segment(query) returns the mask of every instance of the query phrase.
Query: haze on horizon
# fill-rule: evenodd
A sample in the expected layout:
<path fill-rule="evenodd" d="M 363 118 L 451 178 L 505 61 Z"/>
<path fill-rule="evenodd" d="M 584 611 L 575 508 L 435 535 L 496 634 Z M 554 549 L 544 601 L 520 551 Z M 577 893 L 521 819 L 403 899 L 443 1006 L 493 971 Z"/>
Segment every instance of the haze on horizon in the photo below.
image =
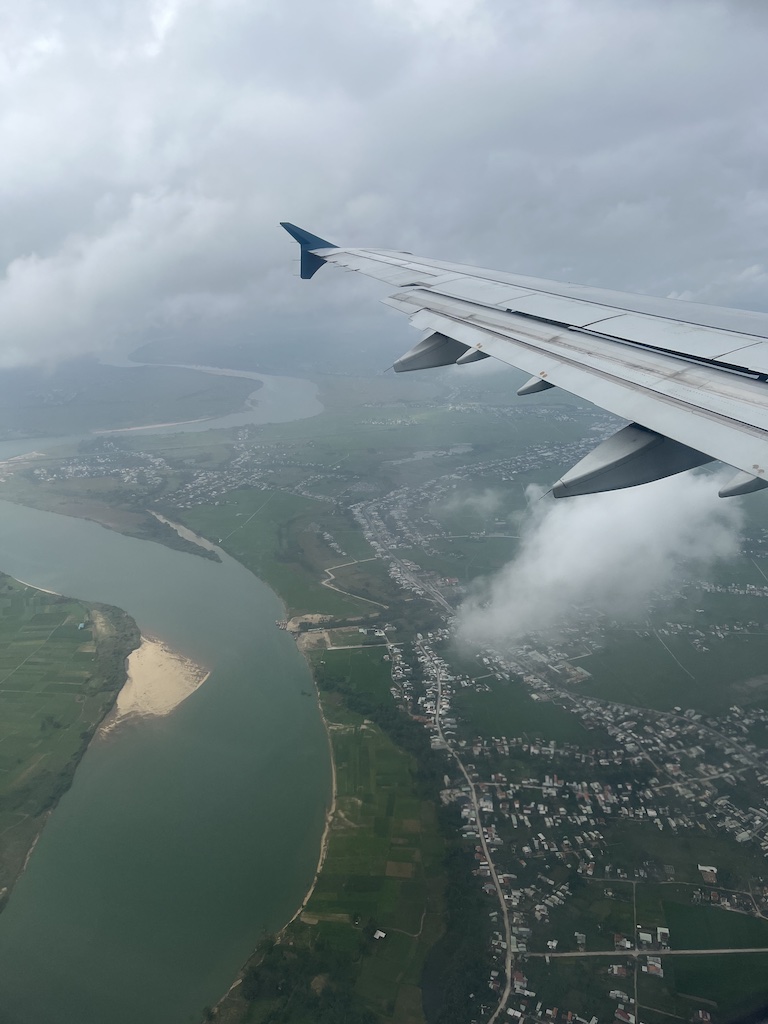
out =
<path fill-rule="evenodd" d="M 342 276 L 313 289 L 296 287 L 295 250 L 277 222 L 287 218 L 340 242 L 388 246 L 542 276 L 766 310 L 768 198 L 765 44 L 768 37 L 768 12 L 763 4 L 722 0 L 638 0 L 629 7 L 604 0 L 546 0 L 535 5 L 499 0 L 367 0 L 360 4 L 296 0 L 280 6 L 234 0 L 149 0 L 61 5 L 43 1 L 6 9 L 2 20 L 0 141 L 5 155 L 0 173 L 0 366 L 45 362 L 87 352 L 126 351 L 158 338 L 229 340 L 280 347 L 288 358 L 343 366 L 347 354 L 381 369 L 412 342 L 411 332 L 369 300 L 384 289 L 351 288 Z"/>

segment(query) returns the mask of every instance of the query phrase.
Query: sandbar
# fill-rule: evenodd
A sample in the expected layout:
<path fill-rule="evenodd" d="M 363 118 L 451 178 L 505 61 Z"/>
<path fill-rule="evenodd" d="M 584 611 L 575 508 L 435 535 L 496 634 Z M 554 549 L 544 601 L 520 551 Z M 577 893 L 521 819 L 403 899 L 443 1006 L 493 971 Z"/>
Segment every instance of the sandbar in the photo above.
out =
<path fill-rule="evenodd" d="M 40 592 L 59 597 L 62 596 L 59 592 L 38 586 L 19 579 L 17 579 L 17 582 L 24 586 L 29 588 L 34 589 Z"/>
<path fill-rule="evenodd" d="M 169 647 L 158 639 L 143 637 L 140 646 L 130 654 L 127 660 L 127 679 L 117 698 L 114 710 L 105 724 L 106 732 L 129 718 L 161 717 L 169 714 L 204 683 L 210 674 L 207 669 Z"/>
<path fill-rule="evenodd" d="M 173 529 L 181 538 L 191 542 L 204 549 L 218 554 L 220 550 L 215 544 L 202 537 L 183 525 L 170 520 L 156 511 L 151 510 L 147 510 L 154 518 Z"/>
<path fill-rule="evenodd" d="M 98 428 L 90 432 L 100 435 L 116 433 L 141 431 L 200 423 L 217 417 L 211 416 L 207 416 L 191 419 L 159 423 L 130 426 L 119 428 Z"/>

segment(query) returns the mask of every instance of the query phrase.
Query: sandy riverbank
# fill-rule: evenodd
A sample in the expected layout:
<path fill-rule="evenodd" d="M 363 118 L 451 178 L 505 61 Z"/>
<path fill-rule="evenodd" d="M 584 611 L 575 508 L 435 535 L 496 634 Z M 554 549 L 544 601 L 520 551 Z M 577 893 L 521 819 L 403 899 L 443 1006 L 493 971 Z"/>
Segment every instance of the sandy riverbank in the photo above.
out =
<path fill-rule="evenodd" d="M 172 528 L 181 538 L 191 542 L 204 549 L 219 554 L 220 550 L 216 545 L 181 524 L 172 521 L 155 511 L 148 509 L 149 514 L 162 523 Z"/>
<path fill-rule="evenodd" d="M 35 585 L 19 579 L 16 581 L 24 586 L 25 586 L 43 593 L 45 593 L 58 597 L 63 596 L 55 591 L 41 587 Z"/>
<path fill-rule="evenodd" d="M 172 649 L 157 639 L 142 637 L 141 645 L 127 658 L 127 679 L 117 698 L 114 709 L 102 727 L 107 732 L 128 718 L 137 717 L 159 717 L 169 714 L 204 683 L 210 674 L 206 669 Z"/>
<path fill-rule="evenodd" d="M 91 432 L 99 435 L 129 432 L 146 431 L 162 428 L 167 428 L 177 426 L 186 426 L 192 424 L 205 422 L 216 417 L 208 416 L 185 420 L 132 426 L 120 428 L 98 428 Z"/>
<path fill-rule="evenodd" d="M 39 452 L 37 450 L 10 457 L 7 459 L 0 461 L 0 481 L 4 482 L 7 479 L 6 474 L 20 468 L 23 468 L 26 463 L 45 457 L 45 453 Z"/>
<path fill-rule="evenodd" d="M 303 913 L 313 894 L 322 871 L 327 854 L 331 827 L 336 813 L 337 803 L 337 780 L 336 765 L 332 743 L 330 727 L 323 710 L 322 701 L 318 692 L 317 697 L 321 716 L 328 740 L 332 777 L 332 786 L 331 803 L 326 814 L 324 830 L 322 835 L 319 856 L 315 874 L 312 882 L 300 905 L 279 934 L 284 934 L 289 925 Z"/>
<path fill-rule="evenodd" d="M 332 776 L 332 784 L 331 803 L 326 813 L 325 822 L 315 874 L 311 884 L 298 907 L 291 917 L 279 931 L 276 937 L 278 942 L 282 940 L 291 924 L 300 917 L 306 908 L 316 888 L 327 855 L 331 829 L 337 808 L 337 774 L 330 727 L 324 713 L 319 692 L 317 692 L 318 705 L 328 741 Z M 243 966 L 227 992 L 218 1001 L 216 1005 L 219 1009 L 228 998 L 242 983 L 244 975 L 252 959 L 253 953 Z"/>

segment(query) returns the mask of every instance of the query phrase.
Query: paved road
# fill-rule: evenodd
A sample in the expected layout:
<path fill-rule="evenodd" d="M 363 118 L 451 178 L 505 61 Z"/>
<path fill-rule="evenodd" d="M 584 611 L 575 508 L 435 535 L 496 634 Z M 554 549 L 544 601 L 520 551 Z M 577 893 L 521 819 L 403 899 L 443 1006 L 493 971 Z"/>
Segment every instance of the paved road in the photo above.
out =
<path fill-rule="evenodd" d="M 445 737 L 442 729 L 441 718 L 442 678 L 438 671 L 436 680 L 438 689 L 435 720 L 438 733 L 448 752 L 456 762 L 469 787 L 478 830 L 479 838 L 490 872 L 499 902 L 501 917 L 503 922 L 506 946 L 504 968 L 505 984 L 497 1007 L 487 1024 L 493 1024 L 503 1011 L 512 990 L 512 978 L 514 961 L 512 947 L 511 925 L 508 906 L 500 883 L 491 851 L 485 838 L 481 812 L 475 786 L 461 758 Z M 417 647 L 424 654 L 423 646 L 417 643 Z"/>
<path fill-rule="evenodd" d="M 768 953 L 768 947 L 751 947 L 745 948 L 693 949 L 671 950 L 626 950 L 571 952 L 527 953 L 526 957 L 545 958 L 543 957 L 562 958 L 606 957 L 618 958 L 648 956 L 653 956 L 714 955 Z"/>

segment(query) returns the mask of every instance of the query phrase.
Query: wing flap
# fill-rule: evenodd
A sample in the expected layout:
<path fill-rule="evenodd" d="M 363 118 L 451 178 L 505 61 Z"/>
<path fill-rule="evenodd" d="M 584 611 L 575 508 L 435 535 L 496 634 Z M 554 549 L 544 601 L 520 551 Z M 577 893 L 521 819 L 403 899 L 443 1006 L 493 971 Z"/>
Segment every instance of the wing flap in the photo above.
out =
<path fill-rule="evenodd" d="M 768 315 L 572 285 L 427 259 L 389 250 L 319 247 L 309 251 L 307 239 L 318 238 L 296 228 L 290 232 L 302 242 L 302 256 L 357 271 L 401 289 L 383 301 L 408 315 L 414 326 L 457 343 L 454 349 L 441 341 L 440 359 L 455 351 L 462 363 L 491 355 L 530 374 L 544 384 L 555 385 L 673 441 L 731 465 L 758 481 L 768 477 Z M 419 361 L 407 356 L 408 366 L 436 358 L 419 352 Z"/>
<path fill-rule="evenodd" d="M 559 336 L 542 337 L 526 322 L 517 329 L 514 336 L 473 323 L 458 321 L 444 314 L 422 310 L 413 318 L 416 326 L 437 331 L 584 398 L 622 418 L 632 420 L 755 476 L 768 474 L 768 422 L 765 384 L 705 366 L 685 367 L 688 379 L 679 376 L 679 363 L 672 357 L 648 352 L 634 353 L 632 364 L 608 351 L 586 350 L 563 344 Z M 733 417 L 733 401 L 744 404 L 755 423 Z"/>

